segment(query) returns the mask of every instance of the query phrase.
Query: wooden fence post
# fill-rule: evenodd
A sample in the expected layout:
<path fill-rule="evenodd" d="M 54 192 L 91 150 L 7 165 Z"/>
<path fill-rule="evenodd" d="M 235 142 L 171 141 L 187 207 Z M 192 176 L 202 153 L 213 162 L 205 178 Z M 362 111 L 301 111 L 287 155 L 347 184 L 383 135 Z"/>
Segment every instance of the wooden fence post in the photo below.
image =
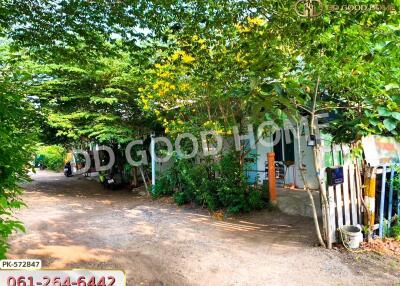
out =
<path fill-rule="evenodd" d="M 268 164 L 268 182 L 269 192 L 270 202 L 273 204 L 277 204 L 276 182 L 275 175 L 275 154 L 274 152 L 270 152 L 267 154 Z"/>
<path fill-rule="evenodd" d="M 384 164 L 382 172 L 381 189 L 380 199 L 379 218 L 379 235 L 382 239 L 384 236 L 384 212 L 385 200 L 386 188 L 386 184 L 387 166 L 385 165 Z"/>
<path fill-rule="evenodd" d="M 376 185 L 376 168 L 370 168 L 366 170 L 365 187 L 366 185 L 365 193 L 365 197 L 364 199 L 370 213 L 370 218 L 369 225 L 370 229 L 373 229 L 375 221 L 375 203 L 376 189 L 375 191 Z M 367 218 L 366 221 L 367 223 Z"/>

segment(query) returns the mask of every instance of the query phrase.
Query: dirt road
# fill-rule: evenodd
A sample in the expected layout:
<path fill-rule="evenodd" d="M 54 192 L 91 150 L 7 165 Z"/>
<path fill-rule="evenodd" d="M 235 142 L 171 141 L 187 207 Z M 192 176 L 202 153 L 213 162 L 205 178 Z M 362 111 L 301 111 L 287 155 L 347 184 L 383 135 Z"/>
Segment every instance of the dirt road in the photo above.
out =
<path fill-rule="evenodd" d="M 15 234 L 11 240 L 10 258 L 41 258 L 46 268 L 68 268 L 123 269 L 127 273 L 127 286 L 142 285 L 329 285 L 392 285 L 400 281 L 399 266 L 396 261 L 374 256 L 350 255 L 333 250 L 329 251 L 314 246 L 315 242 L 312 220 L 289 216 L 276 212 L 262 211 L 222 221 L 212 219 L 206 211 L 188 207 L 180 208 L 171 204 L 155 201 L 124 191 L 106 191 L 96 182 L 80 177 L 66 178 L 61 175 L 42 171 L 33 176 L 33 182 L 25 186 L 24 199 L 28 206 L 19 213 L 27 228 L 27 234 Z"/>

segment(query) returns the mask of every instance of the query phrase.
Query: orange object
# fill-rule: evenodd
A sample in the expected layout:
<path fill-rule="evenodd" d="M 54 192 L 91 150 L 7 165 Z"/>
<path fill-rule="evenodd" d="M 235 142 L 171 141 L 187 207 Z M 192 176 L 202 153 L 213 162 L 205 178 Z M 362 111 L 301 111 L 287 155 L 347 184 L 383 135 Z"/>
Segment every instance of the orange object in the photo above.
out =
<path fill-rule="evenodd" d="M 366 172 L 365 183 L 365 187 L 364 200 L 367 206 L 370 213 L 370 221 L 369 223 L 370 227 L 373 227 L 375 223 L 375 216 L 376 184 L 376 169 L 374 168 Z M 366 223 L 368 221 L 368 217 L 366 213 L 364 218 Z"/>
<path fill-rule="evenodd" d="M 269 193 L 270 201 L 272 204 L 276 204 L 277 202 L 276 184 L 275 171 L 275 154 L 274 152 L 270 152 L 267 154 L 268 164 L 268 181 Z"/>

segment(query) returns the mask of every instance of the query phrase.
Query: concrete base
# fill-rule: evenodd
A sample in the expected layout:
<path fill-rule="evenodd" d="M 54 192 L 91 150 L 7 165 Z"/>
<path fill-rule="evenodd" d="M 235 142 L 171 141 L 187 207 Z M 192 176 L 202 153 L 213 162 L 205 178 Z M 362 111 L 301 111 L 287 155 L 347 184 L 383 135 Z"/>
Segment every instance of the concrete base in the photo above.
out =
<path fill-rule="evenodd" d="M 287 214 L 294 215 L 309 217 L 313 217 L 311 204 L 310 199 L 306 191 L 296 191 L 292 190 L 278 189 L 278 207 L 282 212 Z M 318 192 L 313 192 L 313 196 L 318 216 L 321 217 L 322 214 L 321 209 L 320 196 Z"/>

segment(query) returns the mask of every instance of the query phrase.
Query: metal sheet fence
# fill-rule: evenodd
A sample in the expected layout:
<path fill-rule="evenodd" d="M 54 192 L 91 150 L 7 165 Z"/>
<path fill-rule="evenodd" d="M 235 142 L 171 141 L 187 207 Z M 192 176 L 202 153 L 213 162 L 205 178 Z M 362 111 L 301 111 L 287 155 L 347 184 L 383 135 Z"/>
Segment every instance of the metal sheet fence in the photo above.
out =
<path fill-rule="evenodd" d="M 379 236 L 382 237 L 386 234 L 384 233 L 385 221 L 385 217 L 387 220 L 387 225 L 389 229 L 391 227 L 391 223 L 393 216 L 393 210 L 394 198 L 397 193 L 397 216 L 400 212 L 400 207 L 399 190 L 395 186 L 394 182 L 399 170 L 399 164 L 388 164 L 384 165 L 377 169 L 377 173 L 381 175 L 380 193 L 379 200 Z"/>

